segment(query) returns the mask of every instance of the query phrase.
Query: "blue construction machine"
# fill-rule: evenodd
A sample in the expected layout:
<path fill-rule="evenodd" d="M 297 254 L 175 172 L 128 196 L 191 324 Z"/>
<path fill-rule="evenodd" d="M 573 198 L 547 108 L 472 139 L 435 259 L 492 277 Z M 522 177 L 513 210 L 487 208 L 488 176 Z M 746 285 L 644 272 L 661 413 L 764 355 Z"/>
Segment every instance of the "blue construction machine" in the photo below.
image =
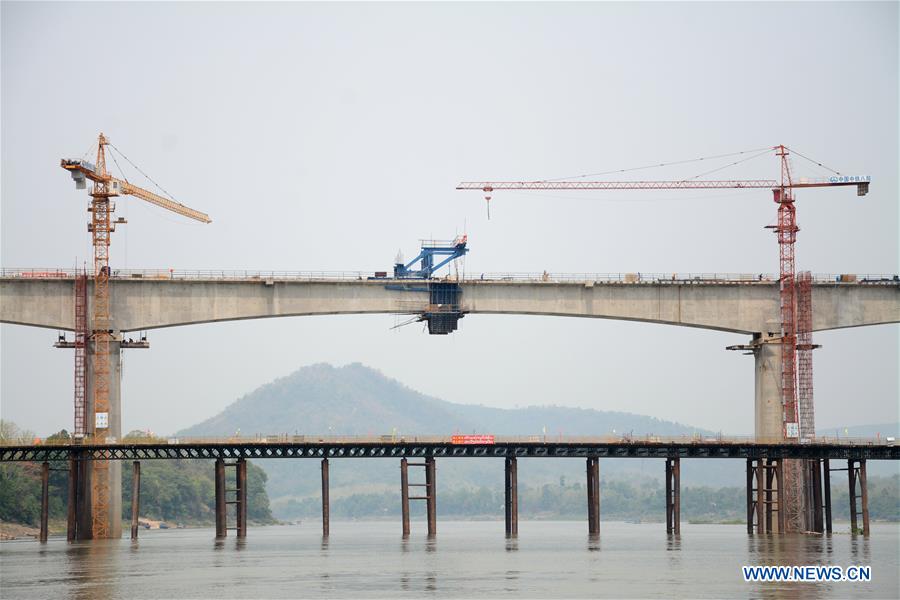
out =
<path fill-rule="evenodd" d="M 435 276 L 436 271 L 468 253 L 467 236 L 463 235 L 448 241 L 440 240 L 421 240 L 420 253 L 413 259 L 405 264 L 399 256 L 393 267 L 393 277 L 388 277 L 387 272 L 376 272 L 374 279 L 385 279 L 389 281 L 385 286 L 387 290 L 428 294 L 428 303 L 412 301 L 410 305 L 416 308 L 418 315 L 415 320 L 427 322 L 429 335 L 446 335 L 457 329 L 459 319 L 463 317 L 460 305 L 461 289 L 457 280 L 451 280 L 448 276 L 442 279 Z"/>

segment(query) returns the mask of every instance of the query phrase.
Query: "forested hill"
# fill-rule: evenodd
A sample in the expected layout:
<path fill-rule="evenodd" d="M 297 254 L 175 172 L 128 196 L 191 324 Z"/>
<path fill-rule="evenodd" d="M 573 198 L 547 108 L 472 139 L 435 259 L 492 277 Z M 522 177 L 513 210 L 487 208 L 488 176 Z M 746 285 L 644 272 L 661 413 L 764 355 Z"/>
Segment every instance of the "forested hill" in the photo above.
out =
<path fill-rule="evenodd" d="M 707 432 L 690 426 L 636 414 L 556 406 L 504 409 L 447 402 L 415 391 L 369 367 L 354 363 L 342 367 L 320 364 L 308 366 L 260 387 L 231 404 L 218 415 L 182 431 L 178 435 L 211 436 L 232 435 L 239 430 L 243 435 L 285 433 L 351 435 L 407 434 L 414 435 L 448 435 L 455 432 L 476 432 L 500 435 L 600 435 L 612 433 L 675 435 Z"/>

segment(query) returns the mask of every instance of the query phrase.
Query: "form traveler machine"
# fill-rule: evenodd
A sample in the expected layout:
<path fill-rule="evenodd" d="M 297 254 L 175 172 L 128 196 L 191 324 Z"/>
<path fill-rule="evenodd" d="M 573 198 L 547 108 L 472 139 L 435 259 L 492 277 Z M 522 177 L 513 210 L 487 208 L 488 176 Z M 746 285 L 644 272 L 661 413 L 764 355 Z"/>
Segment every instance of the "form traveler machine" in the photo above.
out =
<path fill-rule="evenodd" d="M 451 240 L 421 240 L 420 254 L 406 264 L 399 256 L 394 265 L 393 277 L 388 277 L 387 272 L 376 273 L 374 279 L 387 279 L 386 290 L 425 294 L 429 295 L 426 303 L 413 300 L 407 304 L 419 314 L 413 321 L 427 323 L 429 335 L 445 335 L 457 330 L 458 320 L 464 316 L 460 306 L 461 290 L 457 278 L 447 277 L 440 279 L 435 277 L 435 272 L 441 268 L 462 257 L 468 252 L 466 234 Z"/>

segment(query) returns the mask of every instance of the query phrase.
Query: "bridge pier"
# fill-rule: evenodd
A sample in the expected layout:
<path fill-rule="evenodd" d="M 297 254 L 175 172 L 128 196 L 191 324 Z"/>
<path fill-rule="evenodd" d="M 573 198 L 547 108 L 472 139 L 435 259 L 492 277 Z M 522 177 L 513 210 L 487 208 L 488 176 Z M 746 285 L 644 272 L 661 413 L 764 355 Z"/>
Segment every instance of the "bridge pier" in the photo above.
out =
<path fill-rule="evenodd" d="M 505 532 L 507 537 L 516 537 L 518 533 L 518 504 L 517 481 L 517 459 L 513 457 L 507 457 L 505 460 Z"/>
<path fill-rule="evenodd" d="M 328 537 L 330 530 L 330 517 L 329 494 L 329 462 L 327 458 L 323 458 L 321 462 L 321 476 L 322 498 L 322 523 L 323 537 Z"/>
<path fill-rule="evenodd" d="M 849 459 L 848 464 L 849 498 L 850 502 L 851 534 L 856 535 L 860 533 L 868 538 L 870 534 L 866 466 L 866 459 Z M 858 527 L 860 517 L 862 521 L 862 530 Z M 861 506 L 857 506 L 857 500 L 861 500 Z M 856 495 L 858 486 L 860 494 Z"/>
<path fill-rule="evenodd" d="M 139 461 L 133 461 L 132 493 L 131 512 L 131 540 L 138 539 L 140 500 L 140 476 L 141 466 Z"/>
<path fill-rule="evenodd" d="M 588 513 L 589 535 L 596 536 L 600 534 L 600 500 L 599 477 L 599 457 L 587 457 L 586 462 L 587 494 Z"/>
<path fill-rule="evenodd" d="M 83 501 L 76 503 L 77 539 L 90 539 L 94 538 L 92 512 L 92 507 L 95 500 L 92 493 L 92 484 L 95 470 L 100 469 L 106 470 L 108 500 L 106 513 L 107 537 L 111 539 L 120 538 L 122 534 L 122 466 L 119 460 L 101 461 L 86 461 L 82 463 L 82 469 L 78 482 L 82 487 L 81 494 Z M 115 335 L 109 344 L 109 388 L 108 392 L 109 406 L 107 437 L 108 441 L 120 441 L 122 436 L 121 425 L 121 339 Z M 86 415 L 85 425 L 88 439 L 95 433 L 94 413 L 94 378 L 91 370 L 92 358 L 96 353 L 95 345 L 92 341 L 87 344 L 88 355 L 85 393 Z"/>
<path fill-rule="evenodd" d="M 680 458 L 666 458 L 665 467 L 666 493 L 666 520 L 667 534 L 680 535 Z"/>

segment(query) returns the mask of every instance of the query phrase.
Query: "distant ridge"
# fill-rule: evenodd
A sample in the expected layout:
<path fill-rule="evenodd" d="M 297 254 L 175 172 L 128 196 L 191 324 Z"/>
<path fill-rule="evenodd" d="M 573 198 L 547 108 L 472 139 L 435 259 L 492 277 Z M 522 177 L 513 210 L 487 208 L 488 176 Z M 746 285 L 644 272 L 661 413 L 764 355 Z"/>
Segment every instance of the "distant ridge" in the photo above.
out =
<path fill-rule="evenodd" d="M 359 362 L 337 367 L 322 363 L 304 367 L 262 386 L 233 402 L 217 415 L 175 434 L 185 436 L 212 436 L 270 434 L 355 435 L 448 435 L 458 431 L 500 435 L 545 435 L 601 435 L 630 433 L 635 436 L 654 435 L 708 434 L 712 432 L 638 414 L 555 406 L 538 406 L 510 409 L 452 403 L 422 394 Z M 332 498 L 361 493 L 392 493 L 398 489 L 398 462 L 387 459 L 341 459 L 330 467 Z M 270 475 L 266 486 L 276 516 L 289 502 L 319 496 L 318 460 L 259 459 L 258 464 Z M 453 458 L 439 461 L 438 476 L 442 489 L 453 489 L 503 486 L 502 460 Z M 523 460 L 519 467 L 519 487 L 558 484 L 561 480 L 580 481 L 584 476 L 584 463 L 578 460 L 541 458 Z M 685 461 L 682 465 L 682 485 L 743 486 L 745 466 L 738 460 Z M 603 459 L 600 480 L 621 479 L 636 482 L 662 478 L 662 462 L 658 459 Z M 885 475 L 896 471 L 896 465 L 883 465 Z M 849 435 L 863 435 L 854 428 L 849 428 Z M 888 428 L 873 426 L 885 436 Z M 871 464 L 871 473 L 883 466 Z"/>
<path fill-rule="evenodd" d="M 240 429 L 242 435 L 288 433 L 327 435 L 378 435 L 389 434 L 448 435 L 455 432 L 476 432 L 500 435 L 603 435 L 617 433 L 672 435 L 710 432 L 677 423 L 629 413 L 555 406 L 547 406 L 507 409 L 452 403 L 419 393 L 374 369 L 355 363 L 340 367 L 322 363 L 308 366 L 260 387 L 234 402 L 216 416 L 181 431 L 179 435 L 212 436 L 231 435 Z"/>

